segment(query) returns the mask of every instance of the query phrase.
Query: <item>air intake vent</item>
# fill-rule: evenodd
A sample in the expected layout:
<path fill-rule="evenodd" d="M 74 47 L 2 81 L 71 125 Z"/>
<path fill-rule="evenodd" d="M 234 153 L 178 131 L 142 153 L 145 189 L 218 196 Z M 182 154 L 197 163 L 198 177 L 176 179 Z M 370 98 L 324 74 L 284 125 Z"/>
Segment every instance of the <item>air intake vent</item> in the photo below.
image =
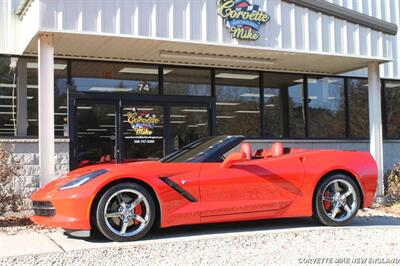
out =
<path fill-rule="evenodd" d="M 51 202 L 47 201 L 33 201 L 33 209 L 35 213 L 35 215 L 40 216 L 48 216 L 46 217 L 54 216 L 56 212 L 55 213 L 55 209 Z"/>

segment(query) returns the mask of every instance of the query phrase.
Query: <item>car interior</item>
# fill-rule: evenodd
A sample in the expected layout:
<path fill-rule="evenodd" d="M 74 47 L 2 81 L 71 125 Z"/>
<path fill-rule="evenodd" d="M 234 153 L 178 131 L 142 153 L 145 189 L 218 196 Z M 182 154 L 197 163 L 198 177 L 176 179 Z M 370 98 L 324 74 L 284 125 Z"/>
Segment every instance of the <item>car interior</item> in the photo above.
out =
<path fill-rule="evenodd" d="M 247 142 L 244 143 L 242 143 L 241 148 L 241 153 L 244 153 L 246 157 L 246 160 L 258 159 L 267 158 L 278 157 L 286 154 L 304 151 L 304 149 L 294 148 L 284 147 L 283 143 L 279 142 L 276 142 L 271 145 L 271 148 L 257 149 L 253 154 L 251 144 Z"/>

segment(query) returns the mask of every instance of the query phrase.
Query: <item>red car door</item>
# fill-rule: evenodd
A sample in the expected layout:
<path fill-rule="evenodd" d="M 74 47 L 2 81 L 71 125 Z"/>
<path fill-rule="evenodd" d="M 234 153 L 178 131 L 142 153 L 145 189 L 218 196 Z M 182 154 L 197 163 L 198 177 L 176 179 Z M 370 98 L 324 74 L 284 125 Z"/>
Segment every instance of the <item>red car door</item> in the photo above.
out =
<path fill-rule="evenodd" d="M 287 207 L 294 199 L 299 192 L 303 182 L 304 176 L 304 168 L 299 156 L 288 154 L 277 157 L 262 159 L 256 159 L 234 163 L 230 168 L 222 168 L 220 163 L 203 163 L 200 173 L 199 179 L 201 202 L 201 217 L 240 213 L 264 211 L 281 209 Z"/>
<path fill-rule="evenodd" d="M 168 210 L 168 216 L 165 212 L 163 218 L 166 224 L 175 225 L 190 223 L 198 223 L 200 219 L 201 206 L 200 201 L 199 185 L 198 181 L 201 163 L 185 163 L 179 162 L 177 163 L 166 163 L 162 165 L 162 169 L 159 173 L 159 178 L 165 183 L 164 190 L 165 188 L 164 198 L 162 199 L 163 209 Z"/>

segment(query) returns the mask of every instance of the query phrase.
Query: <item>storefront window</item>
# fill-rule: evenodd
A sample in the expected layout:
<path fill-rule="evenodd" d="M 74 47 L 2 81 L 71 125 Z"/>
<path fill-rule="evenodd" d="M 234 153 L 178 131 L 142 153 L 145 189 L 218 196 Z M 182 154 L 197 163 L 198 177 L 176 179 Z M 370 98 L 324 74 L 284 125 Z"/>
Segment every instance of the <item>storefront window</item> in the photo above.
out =
<path fill-rule="evenodd" d="M 0 57 L 0 124 L 0 136 L 14 136 L 16 133 L 16 62 L 10 63 L 12 62 L 11 57 Z"/>
<path fill-rule="evenodd" d="M 398 139 L 400 138 L 400 82 L 386 81 L 384 87 L 384 96 L 385 106 L 384 106 L 386 113 L 386 131 L 387 129 L 386 136 L 387 138 Z"/>
<path fill-rule="evenodd" d="M 307 79 L 308 85 L 308 115 L 309 137 L 314 138 L 345 138 L 345 111 L 344 88 L 344 78 L 336 78 L 326 77 L 322 78 L 310 77 Z"/>
<path fill-rule="evenodd" d="M 299 76 L 299 78 L 292 81 L 298 85 L 293 85 L 288 87 L 288 109 L 289 131 L 289 138 L 305 138 L 305 117 L 303 97 L 303 78 Z"/>
<path fill-rule="evenodd" d="M 148 66 L 132 64 L 114 63 L 79 61 L 72 61 L 72 88 L 76 91 L 92 92 L 113 93 L 151 94 L 158 94 L 158 66 Z"/>
<path fill-rule="evenodd" d="M 198 139 L 209 135 L 208 112 L 207 107 L 198 106 L 172 106 L 170 113 L 171 113 L 170 118 L 173 146 L 174 150 L 177 150 L 182 147 Z"/>
<path fill-rule="evenodd" d="M 68 123 L 67 100 L 67 62 L 63 60 L 55 60 L 54 65 L 54 98 L 55 136 L 68 136 Z M 38 86 L 38 64 L 36 59 L 27 59 L 26 63 L 27 69 L 27 91 L 28 99 L 27 103 L 28 113 L 28 136 L 38 136 Z"/>
<path fill-rule="evenodd" d="M 26 62 L 27 80 L 27 94 L 30 99 L 27 103 L 28 113 L 27 111 L 28 117 L 28 125 L 27 132 L 28 136 L 38 136 L 38 103 L 39 99 L 38 94 L 38 64 L 36 59 L 30 59 Z"/>
<path fill-rule="evenodd" d="M 216 117 L 218 134 L 239 134 L 249 136 L 259 136 L 261 132 L 260 127 L 260 109 L 259 111 L 260 101 L 259 76 L 257 72 L 244 72 L 222 71 L 216 71 L 215 77 L 216 83 L 216 101 L 217 112 Z"/>
<path fill-rule="evenodd" d="M 115 148 L 116 132 L 115 128 L 116 114 L 116 109 L 114 104 L 94 104 L 82 102 L 77 105 L 77 145 L 76 143 L 77 150 L 76 159 L 79 167 L 91 164 L 110 162 L 115 160 Z"/>
<path fill-rule="evenodd" d="M 38 66 L 36 58 L 13 57 L 0 57 L 0 121 L 1 125 L 0 136 L 17 136 L 21 137 L 30 136 L 38 136 Z M 66 109 L 67 101 L 66 93 L 67 87 L 67 65 L 65 61 L 55 60 L 54 67 L 54 76 L 55 82 L 54 86 L 55 112 L 55 135 L 62 136 L 67 136 L 67 113 Z M 65 106 L 61 116 L 58 107 Z"/>
<path fill-rule="evenodd" d="M 163 72 L 164 74 L 164 94 L 169 95 L 177 95 L 200 96 L 211 96 L 211 78 L 209 70 L 196 69 L 190 68 L 164 68 Z"/>
<path fill-rule="evenodd" d="M 132 161 L 146 159 L 161 159 L 164 155 L 164 124 L 163 107 L 156 105 L 123 105 L 123 137 L 124 161 Z"/>
<path fill-rule="evenodd" d="M 285 117 L 285 106 L 287 106 L 286 100 L 289 90 L 296 91 L 302 91 L 302 76 L 296 75 L 287 74 L 271 73 L 265 73 L 263 78 L 264 84 L 264 118 L 265 136 L 273 138 L 279 138 L 283 137 L 283 130 L 286 122 Z M 292 122 L 296 123 L 296 119 Z M 304 133 L 304 127 L 303 130 Z"/>
<path fill-rule="evenodd" d="M 348 99 L 349 119 L 349 123 L 350 129 L 349 136 L 352 138 L 369 138 L 369 121 L 368 98 L 368 79 L 348 79 Z"/>

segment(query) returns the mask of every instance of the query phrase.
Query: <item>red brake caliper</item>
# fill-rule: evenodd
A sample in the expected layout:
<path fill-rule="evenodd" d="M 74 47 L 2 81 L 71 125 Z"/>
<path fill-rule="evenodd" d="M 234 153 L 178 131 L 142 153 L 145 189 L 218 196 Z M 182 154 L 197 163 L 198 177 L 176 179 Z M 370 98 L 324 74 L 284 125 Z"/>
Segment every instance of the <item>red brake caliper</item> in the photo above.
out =
<path fill-rule="evenodd" d="M 331 208 L 332 204 L 331 202 L 327 201 L 324 200 L 324 204 L 324 206 L 325 210 L 329 210 Z M 329 192 L 325 192 L 324 197 L 324 199 L 326 198 L 330 198 L 330 194 Z"/>
<path fill-rule="evenodd" d="M 142 216 L 142 207 L 140 203 L 134 208 L 135 214 L 136 214 L 140 216 Z M 134 224 L 139 224 L 140 222 L 136 220 L 134 220 Z"/>

